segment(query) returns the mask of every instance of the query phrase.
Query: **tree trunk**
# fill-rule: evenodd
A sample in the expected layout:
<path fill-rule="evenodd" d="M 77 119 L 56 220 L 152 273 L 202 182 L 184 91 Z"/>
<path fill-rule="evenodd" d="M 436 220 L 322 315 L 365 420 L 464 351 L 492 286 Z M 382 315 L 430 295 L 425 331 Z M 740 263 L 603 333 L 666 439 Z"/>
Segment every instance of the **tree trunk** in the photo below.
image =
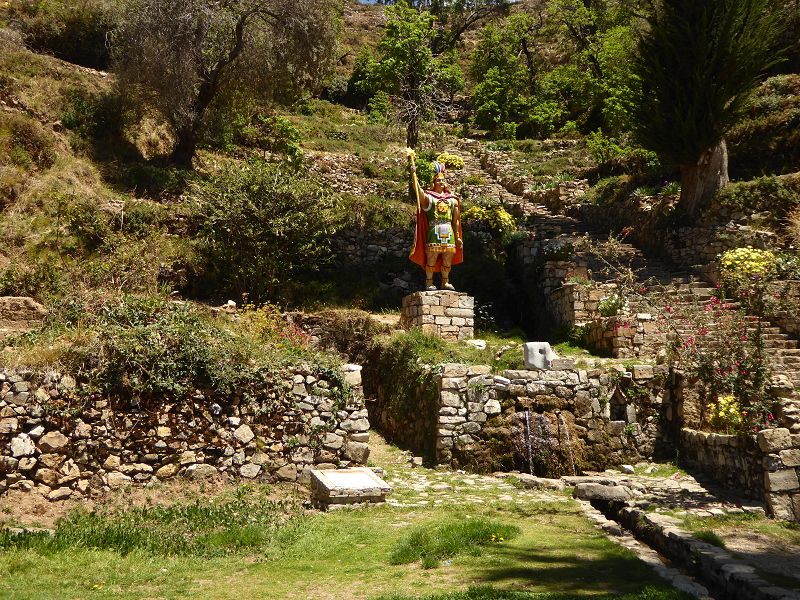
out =
<path fill-rule="evenodd" d="M 407 125 L 407 146 L 413 149 L 417 147 L 419 139 L 419 127 L 418 118 L 414 115 L 409 121 Z"/>
<path fill-rule="evenodd" d="M 728 166 L 728 157 L 726 144 L 723 139 L 718 145 L 705 151 L 696 163 L 680 164 L 681 186 L 681 193 L 679 205 L 688 216 L 695 217 L 708 200 L 710 200 L 717 191 L 729 183 Z"/>
<path fill-rule="evenodd" d="M 197 133 L 195 129 L 190 126 L 176 133 L 177 133 L 178 140 L 172 152 L 171 159 L 178 166 L 188 169 L 192 169 L 192 162 L 197 146 Z"/>

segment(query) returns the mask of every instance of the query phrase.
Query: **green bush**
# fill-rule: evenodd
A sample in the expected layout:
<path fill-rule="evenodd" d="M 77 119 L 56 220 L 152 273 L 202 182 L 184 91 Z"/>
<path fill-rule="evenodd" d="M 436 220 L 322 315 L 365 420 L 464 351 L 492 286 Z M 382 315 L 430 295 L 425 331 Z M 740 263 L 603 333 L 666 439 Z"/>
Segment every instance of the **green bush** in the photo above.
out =
<path fill-rule="evenodd" d="M 302 137 L 301 133 L 289 119 L 278 115 L 267 115 L 258 112 L 251 118 L 250 122 L 239 130 L 235 137 L 235 142 L 246 147 L 252 147 L 279 153 L 285 156 L 297 166 L 301 162 L 303 154 L 300 144 Z"/>
<path fill-rule="evenodd" d="M 115 27 L 116 21 L 115 3 L 111 0 L 55 0 L 46 2 L 21 0 L 11 0 L 6 8 L 10 23 L 21 32 L 27 45 L 38 51 L 50 52 L 58 58 L 85 66 L 105 70 L 109 64 L 109 54 L 106 41 L 108 33 Z"/>
<path fill-rule="evenodd" d="M 56 155 L 54 137 L 37 121 L 23 114 L 2 112 L 0 116 L 0 165 L 6 164 L 15 165 L 26 170 L 34 168 L 49 168 L 54 162 Z"/>
<path fill-rule="evenodd" d="M 121 99 L 114 93 L 89 94 L 86 90 L 74 89 L 66 93 L 67 106 L 61 118 L 63 125 L 74 132 L 83 139 L 100 138 L 110 138 L 121 134 L 123 127 L 123 109 Z"/>
<path fill-rule="evenodd" d="M 105 211 L 93 200 L 88 199 L 76 201 L 66 208 L 66 224 L 70 233 L 76 237 L 83 248 L 90 252 L 98 249 L 112 232 L 112 226 L 113 218 L 111 214 Z"/>
<path fill-rule="evenodd" d="M 29 296 L 42 300 L 49 296 L 62 292 L 66 286 L 65 276 L 61 267 L 54 259 L 41 259 L 36 261 L 31 265 L 25 266 L 14 264 L 4 270 L 0 271 L 0 296 Z"/>
<path fill-rule="evenodd" d="M 230 166 L 194 189 L 204 225 L 199 235 L 199 252 L 205 258 L 209 278 L 217 295 L 239 298 L 246 294 L 251 301 L 259 302 L 275 296 L 281 286 L 302 271 L 315 271 L 332 259 L 330 248 L 331 236 L 340 228 L 342 207 L 340 199 L 328 188 L 297 172 L 290 165 L 270 163 L 254 159 L 244 163 Z"/>
<path fill-rule="evenodd" d="M 767 212 L 773 223 L 777 223 L 789 213 L 800 205 L 800 184 L 794 183 L 771 176 L 767 176 L 752 181 L 732 183 L 720 189 L 716 197 L 717 202 L 722 206 L 734 211 L 751 212 Z"/>

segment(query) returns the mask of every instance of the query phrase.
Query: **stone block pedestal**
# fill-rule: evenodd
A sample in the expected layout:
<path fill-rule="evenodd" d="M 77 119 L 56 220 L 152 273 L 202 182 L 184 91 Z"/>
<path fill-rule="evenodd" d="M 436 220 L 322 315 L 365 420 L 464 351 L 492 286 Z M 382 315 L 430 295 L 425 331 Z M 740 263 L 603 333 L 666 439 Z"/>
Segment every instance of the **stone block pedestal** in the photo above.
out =
<path fill-rule="evenodd" d="M 440 290 L 419 292 L 403 297 L 400 326 L 405 329 L 419 327 L 426 333 L 434 334 L 448 341 L 468 340 L 474 338 L 474 298 L 462 292 Z"/>

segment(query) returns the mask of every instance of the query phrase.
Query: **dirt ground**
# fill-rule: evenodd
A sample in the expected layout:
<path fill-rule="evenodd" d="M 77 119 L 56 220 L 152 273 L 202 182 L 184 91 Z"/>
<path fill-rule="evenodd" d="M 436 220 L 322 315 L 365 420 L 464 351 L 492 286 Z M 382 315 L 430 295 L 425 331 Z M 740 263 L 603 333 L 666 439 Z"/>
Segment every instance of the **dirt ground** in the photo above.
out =
<path fill-rule="evenodd" d="M 759 532 L 750 531 L 738 529 L 725 529 L 717 531 L 724 541 L 728 550 L 732 553 L 745 560 L 761 571 L 780 577 L 782 585 L 800 591 L 800 545 L 778 540 Z"/>

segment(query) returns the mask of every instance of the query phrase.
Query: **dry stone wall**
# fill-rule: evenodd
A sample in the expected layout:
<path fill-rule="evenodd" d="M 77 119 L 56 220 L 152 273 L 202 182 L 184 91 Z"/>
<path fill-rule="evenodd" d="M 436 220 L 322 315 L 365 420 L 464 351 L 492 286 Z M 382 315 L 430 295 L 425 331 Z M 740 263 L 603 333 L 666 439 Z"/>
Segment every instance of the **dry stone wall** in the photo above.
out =
<path fill-rule="evenodd" d="M 666 351 L 667 335 L 659 326 L 653 315 L 646 313 L 639 313 L 635 315 L 629 315 L 599 318 L 584 324 L 583 337 L 586 344 L 597 353 L 615 358 L 652 358 Z"/>
<path fill-rule="evenodd" d="M 248 479 L 295 481 L 306 476 L 309 468 L 328 468 L 367 463 L 370 426 L 361 391 L 361 366 L 346 365 L 341 376 L 322 373 L 308 367 L 299 367 L 279 375 L 258 395 L 241 394 L 222 405 L 198 392 L 183 401 L 136 407 L 85 392 L 72 376 L 55 373 L 0 372 L 0 492 L 13 488 L 37 492 L 52 500 L 99 494 L 109 489 L 130 484 L 145 484 L 178 476 L 199 479 L 220 475 Z"/>
<path fill-rule="evenodd" d="M 413 242 L 414 231 L 413 227 L 404 227 L 384 230 L 367 230 L 356 229 L 339 232 L 332 240 L 333 250 L 339 262 L 346 264 L 376 264 L 380 262 L 386 257 L 404 258 L 408 256 Z"/>
<path fill-rule="evenodd" d="M 779 519 L 800 522 L 800 435 L 791 433 L 785 428 L 766 429 L 752 435 L 726 435 L 697 431 L 685 428 L 680 432 L 681 446 L 681 462 L 687 466 L 701 471 L 716 481 L 746 496 L 766 500 L 771 515 Z"/>

